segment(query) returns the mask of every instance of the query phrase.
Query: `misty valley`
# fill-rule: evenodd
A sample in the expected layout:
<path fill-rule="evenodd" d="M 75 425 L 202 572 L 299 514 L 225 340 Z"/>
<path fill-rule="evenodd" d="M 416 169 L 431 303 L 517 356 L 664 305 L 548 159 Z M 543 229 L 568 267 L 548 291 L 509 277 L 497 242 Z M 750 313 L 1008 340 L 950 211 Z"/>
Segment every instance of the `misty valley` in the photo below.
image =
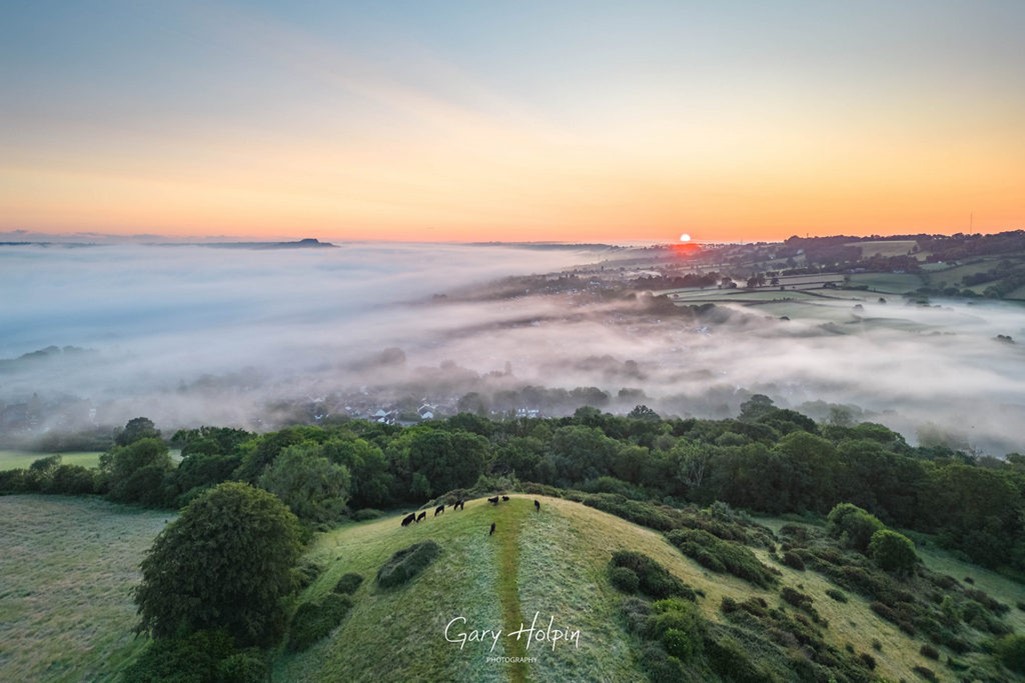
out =
<path fill-rule="evenodd" d="M 232 681 L 865 681 L 1025 681 L 1025 381 L 1025 235 L 795 238 L 778 243 L 704 245 L 380 244 L 299 245 L 0 244 L 4 304 L 0 315 L 0 535 L 10 550 L 0 560 L 0 677 L 16 680 Z"/>

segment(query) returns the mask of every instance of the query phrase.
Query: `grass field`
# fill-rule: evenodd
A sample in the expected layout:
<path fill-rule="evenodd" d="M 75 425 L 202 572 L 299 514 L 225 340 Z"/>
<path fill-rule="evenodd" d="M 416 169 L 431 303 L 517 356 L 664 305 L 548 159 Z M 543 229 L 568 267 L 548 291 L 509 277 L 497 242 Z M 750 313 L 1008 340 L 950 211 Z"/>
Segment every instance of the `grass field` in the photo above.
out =
<path fill-rule="evenodd" d="M 850 275 L 851 284 L 868 286 L 871 291 L 879 293 L 899 294 L 916 290 L 922 286 L 923 282 L 920 276 L 908 273 L 859 273 Z"/>
<path fill-rule="evenodd" d="M 0 568 L 0 681 L 115 681 L 116 673 L 140 651 L 145 641 L 133 637 L 136 615 L 130 592 L 139 579 L 138 564 L 169 517 L 168 512 L 139 510 L 115 505 L 98 498 L 21 495 L 0 497 L 0 537 L 3 541 Z"/>
<path fill-rule="evenodd" d="M 870 258 L 877 255 L 885 257 L 908 255 L 918 242 L 914 240 L 880 240 L 878 241 L 865 241 L 849 243 L 844 246 L 851 246 L 861 248 L 861 258 Z"/>
<path fill-rule="evenodd" d="M 54 454 L 13 450 L 0 450 L 0 471 L 14 469 L 22 469 L 27 468 L 36 460 Z M 61 463 L 91 467 L 98 467 L 99 459 L 102 452 L 71 452 L 59 453 L 62 457 Z"/>

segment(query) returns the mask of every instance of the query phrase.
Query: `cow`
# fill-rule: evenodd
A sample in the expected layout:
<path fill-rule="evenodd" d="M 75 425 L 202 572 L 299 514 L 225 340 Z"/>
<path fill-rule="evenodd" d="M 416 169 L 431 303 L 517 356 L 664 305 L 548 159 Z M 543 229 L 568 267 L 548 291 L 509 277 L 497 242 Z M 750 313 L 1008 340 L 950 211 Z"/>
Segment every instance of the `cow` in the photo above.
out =
<path fill-rule="evenodd" d="M 502 496 L 502 501 L 508 501 L 510 500 L 509 496 L 505 495 Z"/>
<path fill-rule="evenodd" d="M 404 518 L 401 523 L 402 526 L 405 527 L 414 522 L 416 516 L 416 512 L 411 513 Z"/>
<path fill-rule="evenodd" d="M 416 522 L 419 523 L 419 521 L 424 520 L 426 516 L 426 510 L 421 512 L 420 512 L 418 516 L 416 518 Z"/>
<path fill-rule="evenodd" d="M 445 505 L 440 505 L 435 509 L 434 514 L 435 517 L 444 512 L 445 510 Z"/>
<path fill-rule="evenodd" d="M 465 502 L 463 499 L 459 499 L 452 507 L 454 508 L 452 509 L 464 509 L 464 506 Z"/>
<path fill-rule="evenodd" d="M 540 511 L 540 507 L 541 507 L 540 503 L 536 498 L 534 501 L 535 510 L 538 512 Z"/>
<path fill-rule="evenodd" d="M 494 497 L 486 499 L 491 503 L 497 506 L 499 502 L 499 498 L 500 497 L 496 496 Z"/>
<path fill-rule="evenodd" d="M 490 527 L 489 536 L 493 535 L 495 532 L 496 528 L 496 524 L 497 523 L 493 522 Z"/>

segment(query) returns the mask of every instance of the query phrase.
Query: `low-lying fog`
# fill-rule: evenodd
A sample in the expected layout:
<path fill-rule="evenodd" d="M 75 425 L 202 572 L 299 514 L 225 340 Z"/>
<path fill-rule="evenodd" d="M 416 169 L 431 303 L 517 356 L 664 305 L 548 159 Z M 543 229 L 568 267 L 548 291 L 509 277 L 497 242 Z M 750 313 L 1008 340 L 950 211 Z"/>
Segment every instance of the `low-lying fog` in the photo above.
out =
<path fill-rule="evenodd" d="M 499 410 L 572 411 L 575 396 L 559 403 L 522 389 L 527 385 L 556 388 L 597 387 L 609 395 L 602 409 L 623 412 L 642 402 L 665 415 L 729 416 L 751 392 L 765 393 L 784 406 L 797 407 L 821 420 L 832 403 L 856 407 L 855 416 L 889 424 L 915 442 L 916 435 L 945 435 L 992 454 L 1023 450 L 1025 435 L 1025 350 L 1025 308 L 1011 305 L 941 302 L 939 307 L 908 306 L 897 296 L 884 304 L 867 295 L 860 311 L 839 300 L 832 330 L 813 318 L 782 321 L 761 308 L 737 309 L 726 319 L 643 312 L 640 302 L 527 293 L 516 298 L 481 301 L 453 295 L 508 275 L 550 272 L 610 257 L 609 253 L 486 246 L 352 244 L 340 248 L 255 251 L 192 246 L 0 247 L 0 358 L 13 359 L 48 346 L 90 349 L 0 363 L 0 410 L 32 402 L 34 431 L 87 423 L 118 424 L 146 414 L 168 433 L 178 426 L 203 424 L 274 427 L 302 405 L 312 419 L 342 412 L 365 414 L 403 402 L 407 412 L 426 402 L 444 412 L 470 391 L 481 394 L 480 404 Z"/>

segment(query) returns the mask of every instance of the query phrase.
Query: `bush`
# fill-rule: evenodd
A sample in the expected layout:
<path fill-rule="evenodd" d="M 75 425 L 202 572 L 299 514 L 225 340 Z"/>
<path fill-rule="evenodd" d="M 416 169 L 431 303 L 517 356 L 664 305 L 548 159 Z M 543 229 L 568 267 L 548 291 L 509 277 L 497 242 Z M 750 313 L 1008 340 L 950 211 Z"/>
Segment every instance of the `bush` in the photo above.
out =
<path fill-rule="evenodd" d="M 891 530 L 882 529 L 872 535 L 869 545 L 868 554 L 875 562 L 881 568 L 885 571 L 897 574 L 908 574 L 912 572 L 919 560 L 914 548 L 913 542 L 905 536 Z"/>
<path fill-rule="evenodd" d="M 926 657 L 934 660 L 938 660 L 940 655 L 939 651 L 936 648 L 929 644 L 923 644 L 920 649 L 920 654 Z"/>
<path fill-rule="evenodd" d="M 362 575 L 355 573 L 347 573 L 340 578 L 333 589 L 333 592 L 337 593 L 350 595 L 354 593 L 362 583 L 363 579 Z"/>
<path fill-rule="evenodd" d="M 930 669 L 926 667 L 922 666 L 916 666 L 912 668 L 914 672 L 926 680 L 932 682 L 939 681 L 935 673 Z"/>
<path fill-rule="evenodd" d="M 397 552 L 379 569 L 376 579 L 379 586 L 388 588 L 405 584 L 429 566 L 441 554 L 441 548 L 433 540 L 425 540 Z"/>
<path fill-rule="evenodd" d="M 783 564 L 796 570 L 803 571 L 806 569 L 805 564 L 801 557 L 792 551 L 785 551 L 782 557 Z"/>
<path fill-rule="evenodd" d="M 632 570 L 626 567 L 616 566 L 610 566 L 609 571 L 610 581 L 615 588 L 626 593 L 634 593 L 638 590 L 639 584 L 639 579 L 636 573 Z"/>
<path fill-rule="evenodd" d="M 868 653 L 859 653 L 858 658 L 864 666 L 870 670 L 874 670 L 876 667 L 876 661 L 874 657 Z"/>
<path fill-rule="evenodd" d="M 364 508 L 354 512 L 351 517 L 353 521 L 360 522 L 374 520 L 382 517 L 384 513 L 382 511 L 371 508 Z"/>
<path fill-rule="evenodd" d="M 1007 668 L 1020 673 L 1025 673 L 1025 635 L 1010 634 L 997 641 L 994 649 L 997 656 L 1000 660 Z"/>
<path fill-rule="evenodd" d="M 638 588 L 643 594 L 656 599 L 663 599 L 676 596 L 695 601 L 697 596 L 692 589 L 670 573 L 656 561 L 644 554 L 630 551 L 619 551 L 614 553 L 611 561 L 612 567 L 624 567 L 634 572 L 638 579 Z"/>
<path fill-rule="evenodd" d="M 836 589 L 830 588 L 825 591 L 826 595 L 832 599 L 838 602 L 843 603 L 847 603 L 848 599 L 846 595 L 841 591 Z"/>
<path fill-rule="evenodd" d="M 679 660 L 667 654 L 663 647 L 656 643 L 648 642 L 642 649 L 640 657 L 640 664 L 652 683 L 677 683 L 684 679 L 683 669 Z"/>
<path fill-rule="evenodd" d="M 671 531 L 666 537 L 685 554 L 710 570 L 721 573 L 725 572 L 746 580 L 755 585 L 764 588 L 775 583 L 776 579 L 771 570 L 760 562 L 751 550 L 737 543 L 721 539 L 703 530 L 689 529 Z"/>
<path fill-rule="evenodd" d="M 303 590 L 312 584 L 319 576 L 323 570 L 323 566 L 318 563 L 307 558 L 303 558 L 294 570 L 296 586 L 298 590 Z"/>
<path fill-rule="evenodd" d="M 299 652 L 307 649 L 319 640 L 326 636 L 343 621 L 354 603 L 349 596 L 330 593 L 324 597 L 322 601 L 315 603 L 304 603 L 300 605 L 293 617 L 289 632 L 287 649 L 292 652 Z"/>
<path fill-rule="evenodd" d="M 655 602 L 653 606 L 654 613 L 650 620 L 649 632 L 661 641 L 667 652 L 682 662 L 686 662 L 697 656 L 701 652 L 704 623 L 698 607 L 692 603 L 676 597 Z"/>
<path fill-rule="evenodd" d="M 863 553 L 867 551 L 872 535 L 878 531 L 886 528 L 884 524 L 873 515 L 862 509 L 850 503 L 840 503 L 833 507 L 827 517 L 827 533 L 831 536 L 838 539 L 844 547 L 851 548 Z"/>
<path fill-rule="evenodd" d="M 181 638 L 154 640 L 124 672 L 122 680 L 140 683 L 260 683 L 268 679 L 269 670 L 265 657 L 258 651 L 253 649 L 238 651 L 234 649 L 231 637 L 223 631 L 199 631 Z"/>

